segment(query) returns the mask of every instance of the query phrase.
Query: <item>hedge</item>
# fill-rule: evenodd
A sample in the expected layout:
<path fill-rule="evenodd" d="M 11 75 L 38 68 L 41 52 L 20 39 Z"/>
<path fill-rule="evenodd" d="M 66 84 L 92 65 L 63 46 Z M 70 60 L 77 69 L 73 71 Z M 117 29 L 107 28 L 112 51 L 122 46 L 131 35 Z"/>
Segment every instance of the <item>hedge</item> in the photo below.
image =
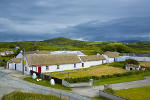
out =
<path fill-rule="evenodd" d="M 66 78 L 64 79 L 70 83 L 74 83 L 83 82 L 89 82 L 90 79 L 97 80 L 111 78 L 125 76 L 133 75 L 134 74 L 138 74 L 142 73 L 146 71 L 150 71 L 150 68 L 146 69 L 145 71 L 139 70 L 141 71 L 132 71 L 124 73 L 119 73 L 111 75 L 107 75 L 97 76 L 89 76 L 85 77 L 73 78 Z"/>

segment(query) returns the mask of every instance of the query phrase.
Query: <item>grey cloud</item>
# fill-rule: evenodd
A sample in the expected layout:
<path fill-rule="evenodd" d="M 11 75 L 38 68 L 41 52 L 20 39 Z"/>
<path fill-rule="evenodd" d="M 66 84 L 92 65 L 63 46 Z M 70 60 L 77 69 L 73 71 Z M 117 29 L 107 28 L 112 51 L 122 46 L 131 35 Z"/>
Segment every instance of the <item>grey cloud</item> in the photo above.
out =
<path fill-rule="evenodd" d="M 49 37 L 60 36 L 64 36 L 74 38 L 81 35 L 83 40 L 83 38 L 91 40 L 97 40 L 96 36 L 100 36 L 106 39 L 111 35 L 108 34 L 119 34 L 117 35 L 113 35 L 115 40 L 116 39 L 123 36 L 125 37 L 126 31 L 122 27 L 118 26 L 120 29 L 116 29 L 115 27 L 111 25 L 111 20 L 113 20 L 112 22 L 116 21 L 116 24 L 118 21 L 113 19 L 120 19 L 125 20 L 124 18 L 142 17 L 149 16 L 150 16 L 150 8 L 149 3 L 150 5 L 150 0 L 90 0 L 92 1 L 86 0 L 0 0 L 0 33 L 0 37 L 2 37 L 2 33 L 6 35 L 7 38 L 11 35 L 15 34 L 15 35 L 20 41 L 23 34 L 31 35 L 35 40 L 36 37 L 38 41 L 39 40 L 38 35 L 39 37 L 43 36 L 43 40 L 45 35 L 45 34 L 49 34 Z M 147 25 L 143 26 L 142 25 L 143 31 L 142 29 L 137 32 L 136 30 L 130 29 L 129 25 L 124 27 L 129 27 L 128 32 L 131 33 L 129 32 L 136 34 L 136 37 L 139 37 L 139 34 L 144 33 L 142 34 L 147 34 L 147 29 L 143 30 L 145 29 L 143 28 L 149 26 L 149 22 Z M 102 22 L 108 22 L 106 27 L 105 23 Z M 106 31 L 107 33 L 105 36 L 103 35 Z M 104 29 L 109 26 L 109 29 Z M 133 22 L 135 22 L 139 20 L 138 18 L 137 20 Z M 129 23 L 130 24 L 134 26 L 133 24 Z M 91 34 L 95 34 L 96 35 L 91 35 Z M 31 39 L 30 37 L 26 38 L 26 39 L 30 38 Z M 84 23 L 83 25 L 80 23 Z M 96 22 L 93 21 L 96 20 Z M 91 36 L 91 38 L 88 37 Z"/>

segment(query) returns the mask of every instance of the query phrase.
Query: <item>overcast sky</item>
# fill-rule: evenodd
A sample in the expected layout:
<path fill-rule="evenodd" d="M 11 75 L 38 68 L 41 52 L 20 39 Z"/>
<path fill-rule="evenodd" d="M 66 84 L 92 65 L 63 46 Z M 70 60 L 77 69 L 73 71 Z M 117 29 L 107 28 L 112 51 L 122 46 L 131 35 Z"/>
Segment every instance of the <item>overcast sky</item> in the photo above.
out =
<path fill-rule="evenodd" d="M 150 36 L 150 29 L 148 29 L 150 26 L 150 0 L 0 0 L 0 41 L 14 41 L 37 40 L 42 40 L 62 36 L 68 37 L 74 39 L 86 40 L 99 41 L 107 41 L 111 39 L 114 40 L 119 40 L 121 36 L 126 38 L 124 39 L 144 39 L 149 40 Z M 139 23 L 141 26 L 136 27 Z M 135 28 L 133 31 L 131 28 Z M 137 28 L 139 30 L 134 30 Z"/>

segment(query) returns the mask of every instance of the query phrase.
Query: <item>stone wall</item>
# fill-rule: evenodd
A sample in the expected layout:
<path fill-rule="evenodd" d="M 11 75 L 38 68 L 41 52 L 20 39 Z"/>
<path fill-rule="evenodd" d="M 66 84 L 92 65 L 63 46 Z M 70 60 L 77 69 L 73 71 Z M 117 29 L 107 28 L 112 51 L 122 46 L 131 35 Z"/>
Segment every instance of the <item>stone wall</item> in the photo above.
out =
<path fill-rule="evenodd" d="M 120 96 L 115 95 L 108 93 L 105 92 L 100 90 L 99 92 L 99 96 L 106 98 L 110 100 L 128 100 L 128 99 L 120 97 Z"/>

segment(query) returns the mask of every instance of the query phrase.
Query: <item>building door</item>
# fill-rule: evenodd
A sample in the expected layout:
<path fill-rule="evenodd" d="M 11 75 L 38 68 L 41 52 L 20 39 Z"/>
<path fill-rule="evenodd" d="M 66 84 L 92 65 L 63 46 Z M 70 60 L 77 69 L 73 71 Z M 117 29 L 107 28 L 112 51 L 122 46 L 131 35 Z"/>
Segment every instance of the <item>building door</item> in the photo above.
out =
<path fill-rule="evenodd" d="M 16 69 L 16 63 L 15 65 L 15 71 Z"/>
<path fill-rule="evenodd" d="M 38 67 L 38 73 L 41 73 L 41 67 Z"/>
<path fill-rule="evenodd" d="M 82 67 L 84 67 L 84 63 L 82 63 Z"/>

